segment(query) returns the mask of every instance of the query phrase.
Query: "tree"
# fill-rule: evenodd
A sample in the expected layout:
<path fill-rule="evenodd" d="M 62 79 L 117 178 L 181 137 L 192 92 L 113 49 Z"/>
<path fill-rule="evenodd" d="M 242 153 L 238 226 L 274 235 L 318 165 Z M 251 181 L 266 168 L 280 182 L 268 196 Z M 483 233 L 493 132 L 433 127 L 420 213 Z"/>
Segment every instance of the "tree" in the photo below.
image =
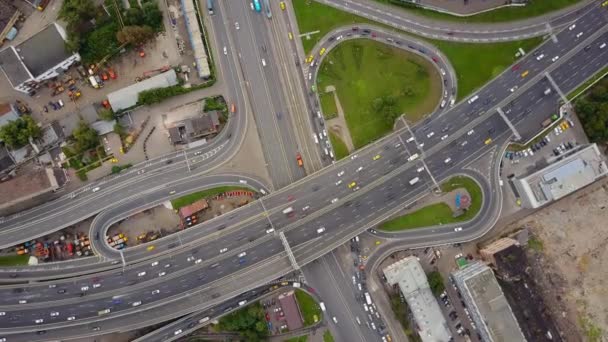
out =
<path fill-rule="evenodd" d="M 427 275 L 429 285 L 434 295 L 439 296 L 445 289 L 444 282 L 443 284 L 443 279 L 440 273 L 436 271 L 433 271 Z"/>
<path fill-rule="evenodd" d="M 148 2 L 143 4 L 142 8 L 143 12 L 143 20 L 142 24 L 146 25 L 158 32 L 163 30 L 163 16 L 156 2 Z"/>
<path fill-rule="evenodd" d="M 126 26 L 121 30 L 116 35 L 117 40 L 122 44 L 140 45 L 144 43 L 148 40 L 153 37 L 154 33 L 152 29 L 148 26 Z"/>
<path fill-rule="evenodd" d="M 24 115 L 16 120 L 10 121 L 5 125 L 0 128 L 0 140 L 4 140 L 5 144 L 12 148 L 18 148 L 28 144 L 30 138 L 40 138 L 42 134 L 42 130 L 36 123 L 30 115 Z"/>
<path fill-rule="evenodd" d="M 98 113 L 98 117 L 102 120 L 109 121 L 111 121 L 115 119 L 114 112 L 110 109 L 106 108 L 102 108 Z"/>
<path fill-rule="evenodd" d="M 115 22 L 109 22 L 100 26 L 99 26 L 93 31 L 81 40 L 83 43 L 80 51 L 84 60 L 96 63 L 107 55 L 111 54 L 117 50 L 119 46 L 116 36 L 118 31 L 118 27 Z"/>
<path fill-rule="evenodd" d="M 65 0 L 63 2 L 58 15 L 59 18 L 67 22 L 70 27 L 75 28 L 83 22 L 91 19 L 95 17 L 96 11 L 95 5 L 92 0 Z"/>
<path fill-rule="evenodd" d="M 85 122 L 84 121 L 80 121 L 77 127 L 73 132 L 73 136 L 76 142 L 76 149 L 81 153 L 94 148 L 99 145 L 100 141 L 98 133 Z"/>

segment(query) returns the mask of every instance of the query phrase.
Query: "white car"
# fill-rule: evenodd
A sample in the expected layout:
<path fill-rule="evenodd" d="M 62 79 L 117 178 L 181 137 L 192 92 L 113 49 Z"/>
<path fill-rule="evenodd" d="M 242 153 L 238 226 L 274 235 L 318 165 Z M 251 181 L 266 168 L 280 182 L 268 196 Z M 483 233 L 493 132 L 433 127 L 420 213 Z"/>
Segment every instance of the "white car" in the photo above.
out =
<path fill-rule="evenodd" d="M 166 272 L 162 271 L 163 272 L 159 272 L 158 275 L 160 277 L 164 276 L 165 274 L 166 276 Z"/>
<path fill-rule="evenodd" d="M 146 275 L 146 272 L 144 271 L 140 272 L 136 275 L 139 277 L 142 277 Z"/>
<path fill-rule="evenodd" d="M 474 132 L 474 130 L 472 129 L 466 133 L 468 134 L 466 135 L 470 135 L 469 136 L 473 134 Z"/>
<path fill-rule="evenodd" d="M 227 55 L 227 47 L 225 46 L 224 45 L 223 50 L 224 55 Z"/>
<path fill-rule="evenodd" d="M 254 7 L 253 2 L 250 2 L 250 6 L 251 10 L 254 10 Z"/>
<path fill-rule="evenodd" d="M 454 228 L 454 231 L 457 232 L 462 231 L 462 227 L 458 227 Z"/>
<path fill-rule="evenodd" d="M 334 317 L 336 316 L 332 317 L 333 322 L 336 324 L 338 323 L 338 321 L 336 317 Z"/>
<path fill-rule="evenodd" d="M 332 204 L 338 201 L 338 198 L 333 198 L 331 201 Z"/>
<path fill-rule="evenodd" d="M 343 176 L 345 173 L 345 171 L 341 171 L 336 175 L 339 177 Z"/>
<path fill-rule="evenodd" d="M 580 32 L 576 34 L 576 38 L 580 38 L 583 34 L 583 32 Z"/>
<path fill-rule="evenodd" d="M 447 134 L 443 136 L 441 138 L 442 141 L 448 138 L 448 135 Z"/>
<path fill-rule="evenodd" d="M 446 74 L 445 70 L 441 68 L 440 71 L 443 76 L 447 75 Z"/>
<path fill-rule="evenodd" d="M 266 66 L 266 62 L 264 58 L 262 58 L 261 61 L 263 66 L 265 67 Z"/>
<path fill-rule="evenodd" d="M 543 59 L 544 58 L 544 54 L 541 54 L 536 57 L 537 61 L 539 61 Z"/>
<path fill-rule="evenodd" d="M 187 259 L 188 262 L 191 262 L 195 260 L 196 259 L 192 256 L 189 256 Z"/>
<path fill-rule="evenodd" d="M 324 137 L 327 137 L 327 132 L 324 128 L 322 132 Z"/>
<path fill-rule="evenodd" d="M 325 227 L 321 227 L 317 229 L 317 233 L 320 234 L 324 232 L 325 231 Z"/>
<path fill-rule="evenodd" d="M 450 159 L 449 157 L 445 159 L 444 162 L 446 164 L 450 163 L 451 161 L 451 157 Z"/>
<path fill-rule="evenodd" d="M 266 230 L 266 232 L 267 234 L 272 233 L 276 230 L 274 228 L 270 228 Z"/>
<path fill-rule="evenodd" d="M 529 149 L 527 150 L 530 155 L 531 156 L 535 155 L 534 154 L 531 148 L 527 148 Z"/>
<path fill-rule="evenodd" d="M 198 264 L 202 262 L 202 258 L 201 260 L 200 258 L 196 260 L 195 263 L 196 264 Z"/>
<path fill-rule="evenodd" d="M 600 45 L 599 46 L 600 49 L 602 49 L 606 47 L 607 45 L 605 42 Z"/>
<path fill-rule="evenodd" d="M 317 134 L 314 134 L 312 135 L 315 142 L 317 145 L 319 142 L 319 141 L 316 135 Z"/>
<path fill-rule="evenodd" d="M 135 301 L 137 302 L 133 302 L 132 305 L 134 307 L 141 305 L 143 303 L 140 301 Z"/>
<path fill-rule="evenodd" d="M 574 29 L 575 27 L 576 29 L 576 24 L 573 24 L 567 28 L 570 30 L 570 31 Z"/>
<path fill-rule="evenodd" d="M 76 319 L 76 317 L 74 316 L 69 316 L 68 318 L 67 316 L 67 321 L 72 321 Z"/>
<path fill-rule="evenodd" d="M 425 144 L 424 143 L 420 143 L 419 145 L 418 143 L 418 148 L 422 149 L 423 148 Z"/>
<path fill-rule="evenodd" d="M 81 289 L 81 291 L 88 291 L 89 289 L 89 287 L 87 286 L 82 286 Z"/>
<path fill-rule="evenodd" d="M 344 181 L 340 180 L 335 183 L 337 187 L 338 186 L 341 184 L 342 184 L 342 182 Z"/>
<path fill-rule="evenodd" d="M 157 289 L 155 290 L 154 290 L 150 293 L 153 295 L 159 294 L 160 292 L 161 291 Z"/>
<path fill-rule="evenodd" d="M 243 252 L 237 255 L 239 257 L 237 258 L 241 258 L 245 257 L 247 253 L 245 252 Z"/>
<path fill-rule="evenodd" d="M 96 283 L 92 285 L 94 287 L 92 288 L 97 288 L 101 287 L 101 284 L 97 283 Z"/>
<path fill-rule="evenodd" d="M 174 335 L 178 335 L 182 333 L 182 331 L 183 330 L 179 329 L 175 331 L 174 330 Z"/>
<path fill-rule="evenodd" d="M 153 267 L 158 265 L 159 263 L 160 262 L 156 261 L 152 263 L 151 264 L 152 268 Z"/>
<path fill-rule="evenodd" d="M 228 248 L 225 247 L 225 248 L 220 249 L 220 254 L 224 253 L 228 251 Z"/>
<path fill-rule="evenodd" d="M 36 324 L 40 324 L 44 322 L 44 320 L 42 319 L 37 319 L 34 321 Z"/>
<path fill-rule="evenodd" d="M 515 86 L 509 89 L 511 93 L 512 93 L 519 88 L 517 87 L 519 86 Z"/>
<path fill-rule="evenodd" d="M 419 167 L 417 170 L 418 173 L 420 173 L 424 171 L 425 170 L 424 167 Z"/>
<path fill-rule="evenodd" d="M 239 23 L 237 22 L 235 22 L 235 26 L 236 30 L 239 30 L 240 28 Z"/>
<path fill-rule="evenodd" d="M 430 137 L 434 136 L 434 132 L 431 132 L 427 134 L 427 138 L 432 138 Z"/>
<path fill-rule="evenodd" d="M 416 139 L 412 136 L 405 141 L 408 143 L 412 142 Z"/>
<path fill-rule="evenodd" d="M 353 160 L 357 158 L 358 156 L 359 155 L 355 154 L 351 156 L 350 159 Z"/>
<path fill-rule="evenodd" d="M 363 167 L 361 166 L 355 170 L 357 171 L 355 172 L 359 172 L 363 170 Z"/>
<path fill-rule="evenodd" d="M 310 209 L 310 206 L 308 205 L 304 207 L 303 206 L 302 211 L 306 211 Z"/>
<path fill-rule="evenodd" d="M 50 312 L 50 316 L 53 317 L 59 316 L 59 312 Z"/>
<path fill-rule="evenodd" d="M 559 56 L 555 56 L 550 60 L 553 62 L 557 61 L 559 58 Z"/>
<path fill-rule="evenodd" d="M 0 312 L 0 316 L 5 316 L 6 314 L 6 312 Z"/>

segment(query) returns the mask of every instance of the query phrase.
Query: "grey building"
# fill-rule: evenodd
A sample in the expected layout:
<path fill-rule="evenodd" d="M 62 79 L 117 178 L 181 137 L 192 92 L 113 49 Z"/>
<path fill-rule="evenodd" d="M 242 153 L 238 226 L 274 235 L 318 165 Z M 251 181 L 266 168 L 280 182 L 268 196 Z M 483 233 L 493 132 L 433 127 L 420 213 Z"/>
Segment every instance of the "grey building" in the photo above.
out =
<path fill-rule="evenodd" d="M 417 330 L 420 337 L 424 342 L 444 342 L 449 340 L 451 336 L 447 323 L 435 298 L 431 290 L 425 273 L 416 257 L 408 257 L 394 263 L 382 270 L 387 280 L 390 285 L 398 284 L 401 292 L 405 298 L 417 325 Z"/>
<path fill-rule="evenodd" d="M 595 143 L 588 145 L 580 145 L 563 155 L 556 158 L 547 159 L 544 167 L 534 170 L 526 175 L 512 179 L 513 184 L 519 195 L 523 207 L 530 208 L 536 208 L 566 196 L 594 182 L 608 173 L 608 168 L 605 160 Z"/>
<path fill-rule="evenodd" d="M 170 69 L 165 72 L 142 81 L 138 82 L 126 87 L 108 94 L 108 100 L 113 111 L 117 113 L 123 110 L 133 107 L 137 104 L 139 93 L 148 90 L 159 88 L 164 88 L 178 84 L 177 75 L 174 69 Z"/>
<path fill-rule="evenodd" d="M 0 0 L 0 44 L 6 39 L 12 39 L 11 36 L 16 33 L 16 29 L 13 27 L 18 20 L 22 13 L 13 5 L 7 0 Z"/>
<path fill-rule="evenodd" d="M 518 342 L 526 340 L 512 311 L 499 285 L 491 268 L 480 262 L 473 262 L 464 268 L 454 272 L 451 275 L 463 297 L 473 321 L 476 325 L 477 331 L 481 336 L 483 341 L 490 342 Z"/>
<path fill-rule="evenodd" d="M 0 51 L 0 68 L 12 86 L 18 91 L 29 94 L 39 87 L 41 83 L 49 79 L 60 76 L 72 65 L 80 61 L 80 55 L 77 53 L 73 53 L 66 51 L 65 42 L 67 35 L 64 29 L 56 23 L 52 23 L 41 31 L 16 46 L 8 46 Z"/>
<path fill-rule="evenodd" d="M 202 138 L 218 132 L 220 125 L 219 117 L 217 111 L 211 111 L 213 112 L 204 113 L 199 116 L 175 122 L 168 129 L 170 139 L 173 144 L 188 144 L 194 140 Z"/>

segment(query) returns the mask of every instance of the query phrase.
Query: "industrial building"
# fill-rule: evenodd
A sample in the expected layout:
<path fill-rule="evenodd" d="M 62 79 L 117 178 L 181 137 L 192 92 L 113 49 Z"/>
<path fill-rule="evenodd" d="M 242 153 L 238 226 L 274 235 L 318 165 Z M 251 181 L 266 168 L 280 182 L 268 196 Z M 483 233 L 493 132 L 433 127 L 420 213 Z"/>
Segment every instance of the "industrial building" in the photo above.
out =
<path fill-rule="evenodd" d="M 164 88 L 176 85 L 178 84 L 177 75 L 174 69 L 169 69 L 169 70 L 158 75 L 149 78 L 108 94 L 108 100 L 113 111 L 117 113 L 121 111 L 135 106 L 138 101 L 139 94 L 144 91 L 159 88 Z"/>
<path fill-rule="evenodd" d="M 206 49 L 202 38 L 203 36 L 200 27 L 197 15 L 197 10 L 195 7 L 195 1 L 191 0 L 181 0 L 182 8 L 191 46 L 194 53 L 194 58 L 196 65 L 196 67 L 199 77 L 205 79 L 210 77 L 211 73 Z"/>
<path fill-rule="evenodd" d="M 513 179 L 512 182 L 519 195 L 523 207 L 530 208 L 537 208 L 551 202 L 566 196 L 594 182 L 608 173 L 608 168 L 605 161 L 596 144 L 578 146 L 564 155 L 546 160 L 546 166 L 538 170 L 533 171 L 525 176 Z"/>
<path fill-rule="evenodd" d="M 64 170 L 60 168 L 43 168 L 16 177 L 0 183 L 0 214 L 4 214 L 16 208 L 18 212 L 23 207 L 30 207 L 40 203 L 44 196 L 62 187 L 68 180 Z"/>
<path fill-rule="evenodd" d="M 425 273 L 416 257 L 408 257 L 394 263 L 383 269 L 383 272 L 387 280 L 390 285 L 398 284 L 401 292 L 405 298 L 408 305 L 414 317 L 417 326 L 417 330 L 421 340 L 427 342 L 448 341 L 451 337 L 447 323 L 435 298 L 431 290 Z"/>
<path fill-rule="evenodd" d="M 52 78 L 60 76 L 71 66 L 81 60 L 80 54 L 67 52 L 65 45 L 67 35 L 64 29 L 56 23 L 52 23 L 41 31 L 16 46 L 8 46 L 0 51 L 0 68 L 14 89 L 27 94 L 33 94 L 37 88 L 41 87 L 41 83 Z"/>
<path fill-rule="evenodd" d="M 460 292 L 471 316 L 483 341 L 492 342 L 518 342 L 526 340 L 512 311 L 499 285 L 491 268 L 480 262 L 473 262 L 466 267 L 452 273 L 451 276 Z"/>

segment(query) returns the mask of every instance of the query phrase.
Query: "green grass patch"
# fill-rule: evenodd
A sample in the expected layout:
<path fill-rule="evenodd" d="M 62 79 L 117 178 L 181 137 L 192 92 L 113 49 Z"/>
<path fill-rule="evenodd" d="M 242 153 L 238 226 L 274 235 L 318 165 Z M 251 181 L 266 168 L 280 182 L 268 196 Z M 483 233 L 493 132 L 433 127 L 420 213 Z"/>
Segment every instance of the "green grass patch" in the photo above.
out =
<path fill-rule="evenodd" d="M 515 21 L 535 17 L 565 8 L 566 7 L 581 1 L 579 0 L 534 0 L 525 6 L 517 7 L 509 7 L 496 9 L 491 11 L 465 17 L 456 16 L 449 14 L 426 9 L 413 5 L 405 3 L 400 3 L 399 0 L 375 0 L 379 2 L 390 4 L 404 8 L 405 10 L 414 14 L 434 19 L 458 22 L 467 23 L 489 23 Z"/>
<path fill-rule="evenodd" d="M 296 299 L 298 303 L 300 311 L 302 314 L 304 321 L 304 326 L 310 326 L 314 324 L 318 321 L 322 320 L 322 312 L 319 305 L 312 296 L 305 292 L 301 290 L 296 290 L 295 293 Z"/>
<path fill-rule="evenodd" d="M 453 65 L 458 81 L 458 91 L 457 98 L 461 99 L 466 97 L 496 76 L 515 60 L 515 54 L 520 46 L 525 52 L 529 51 L 542 42 L 542 38 L 533 38 L 520 41 L 488 44 L 459 43 L 427 39 L 406 33 L 405 34 L 427 41 L 437 46 Z M 302 37 L 304 49 L 308 54 L 315 45 L 325 34 L 338 27 L 353 24 L 373 24 L 396 31 L 386 25 L 374 22 L 359 16 L 342 11 L 315 1 L 303 0 L 294 0 L 293 4 L 301 33 L 319 31 L 309 39 Z M 339 101 L 343 101 L 341 95 Z M 481 60 L 479 56 L 484 56 Z"/>
<path fill-rule="evenodd" d="M 441 95 L 438 87 L 432 87 L 432 76 L 437 84 L 441 83 L 438 73 L 434 72 L 430 63 L 419 56 L 370 40 L 350 40 L 342 43 L 328 54 L 321 65 L 317 81 L 320 90 L 330 85 L 335 86 L 355 148 L 360 148 L 392 131 L 395 118 L 404 112 L 409 120 L 416 121 L 433 110 Z M 332 110 L 323 108 L 324 112 Z"/>
<path fill-rule="evenodd" d="M 201 199 L 211 197 L 230 191 L 242 190 L 249 191 L 254 191 L 249 188 L 240 187 L 236 186 L 223 186 L 192 193 L 172 200 L 171 201 L 173 209 L 178 209 L 182 207 L 193 203 Z"/>
<path fill-rule="evenodd" d="M 342 159 L 349 155 L 349 152 L 347 147 L 343 141 L 334 133 L 330 131 L 329 132 L 329 138 L 335 154 L 335 159 L 338 160 Z"/>
<path fill-rule="evenodd" d="M 308 338 L 308 335 L 303 335 L 305 336 L 300 336 L 291 338 L 286 340 L 283 341 L 285 342 L 307 342 Z"/>
<path fill-rule="evenodd" d="M 463 214 L 457 217 L 453 217 L 453 213 L 450 207 L 444 203 L 438 203 L 427 206 L 408 214 L 393 219 L 385 222 L 380 225 L 379 229 L 386 231 L 397 231 L 446 224 L 462 222 L 470 220 L 476 216 L 481 208 L 482 200 L 482 190 L 473 179 L 463 176 L 457 176 L 449 179 L 441 185 L 442 192 L 448 192 L 460 188 L 465 188 L 471 197 L 471 204 L 468 210 Z"/>
<path fill-rule="evenodd" d="M 320 91 L 319 94 L 320 103 L 323 110 L 323 115 L 326 120 L 333 118 L 338 117 L 337 107 L 333 92 L 324 93 Z"/>
<path fill-rule="evenodd" d="M 605 68 L 601 70 L 589 79 L 567 95 L 568 100 L 572 101 L 575 98 L 582 94 L 583 91 L 588 87 L 597 82 L 607 75 L 608 75 L 608 67 L 605 67 Z"/>
<path fill-rule="evenodd" d="M 579 319 L 579 323 L 584 333 L 587 338 L 586 341 L 593 342 L 598 342 L 602 341 L 603 332 L 601 328 L 594 323 L 586 314 L 580 314 Z"/>
<path fill-rule="evenodd" d="M 29 260 L 30 255 L 10 255 L 8 256 L 0 256 L 0 266 L 4 267 L 15 266 L 20 266 L 27 265 Z"/>
<path fill-rule="evenodd" d="M 326 342 L 334 342 L 334 339 L 329 330 L 326 330 L 323 335 L 323 341 Z"/>
<path fill-rule="evenodd" d="M 544 248 L 544 246 L 543 242 L 539 239 L 534 237 L 530 237 L 528 240 L 527 246 L 533 250 L 537 252 L 542 252 Z"/>

